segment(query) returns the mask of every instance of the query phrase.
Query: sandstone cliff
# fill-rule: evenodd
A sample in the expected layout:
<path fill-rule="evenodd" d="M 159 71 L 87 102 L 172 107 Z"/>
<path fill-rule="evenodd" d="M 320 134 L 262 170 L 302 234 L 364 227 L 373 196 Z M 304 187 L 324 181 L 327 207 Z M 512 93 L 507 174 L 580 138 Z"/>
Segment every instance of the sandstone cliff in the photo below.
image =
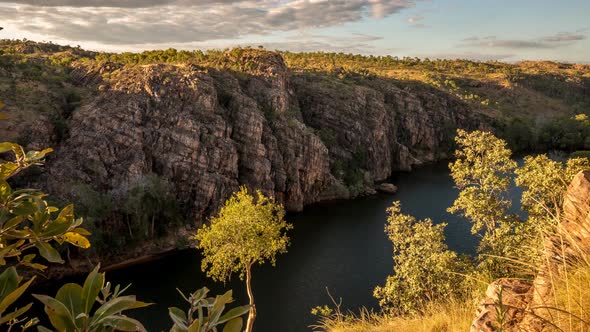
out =
<path fill-rule="evenodd" d="M 338 79 L 326 74 L 291 73 L 278 53 L 252 50 L 235 59 L 228 54 L 227 61 L 252 64 L 242 71 L 186 65 L 161 64 L 126 66 L 120 64 L 82 61 L 72 65 L 72 86 L 84 88 L 88 92 L 67 121 L 68 136 L 56 146 L 57 153 L 46 164 L 49 191 L 67 197 L 71 182 L 87 183 L 99 191 L 121 196 L 134 183 L 148 174 L 156 174 L 172 184 L 177 198 L 198 221 L 214 211 L 241 184 L 278 197 L 290 211 L 301 210 L 305 205 L 326 199 L 347 198 L 373 190 L 374 183 L 385 180 L 396 170 L 409 170 L 415 165 L 448 157 L 455 128 L 475 129 L 489 126 L 490 121 L 483 115 L 472 111 L 459 99 L 429 88 L 414 89 L 385 78 Z"/>

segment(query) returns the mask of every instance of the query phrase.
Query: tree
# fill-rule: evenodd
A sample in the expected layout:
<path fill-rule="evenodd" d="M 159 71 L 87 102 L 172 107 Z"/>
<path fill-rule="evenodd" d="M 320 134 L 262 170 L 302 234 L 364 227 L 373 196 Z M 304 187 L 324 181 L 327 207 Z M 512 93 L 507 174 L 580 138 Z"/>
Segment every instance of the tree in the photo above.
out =
<path fill-rule="evenodd" d="M 405 314 L 418 312 L 423 309 L 426 303 L 430 301 L 446 300 L 461 289 L 460 285 L 461 279 L 456 274 L 464 270 L 455 252 L 448 250 L 444 234 L 445 222 L 434 226 L 431 219 L 417 220 L 413 216 L 401 214 L 401 202 L 397 201 L 386 210 L 389 214 L 385 230 L 393 245 L 394 274 L 388 277 L 385 286 L 379 286 L 375 288 L 374 295 L 378 300 L 381 307 L 396 314 Z"/>
<path fill-rule="evenodd" d="M 516 235 L 522 237 L 525 244 L 522 248 L 529 251 L 522 253 L 521 257 L 526 257 L 533 261 L 541 258 L 543 238 L 548 232 L 552 232 L 557 224 L 563 202 L 564 193 L 567 187 L 577 173 L 590 167 L 590 161 L 586 158 L 572 158 L 564 162 L 552 160 L 545 154 L 534 156 L 528 156 L 524 158 L 524 165 L 515 170 L 516 176 L 515 181 L 516 185 L 523 189 L 521 204 L 523 210 L 527 212 L 529 218 L 516 231 Z"/>
<path fill-rule="evenodd" d="M 240 279 L 246 278 L 246 284 L 250 307 L 246 330 L 246 332 L 251 332 L 256 315 L 256 309 L 251 285 L 252 275 L 252 266 L 257 263 L 262 264 L 269 260 L 274 267 L 277 253 L 286 253 L 289 239 L 285 232 L 293 227 L 284 220 L 285 212 L 281 204 L 275 203 L 273 199 L 263 195 L 260 191 L 256 191 L 255 197 L 251 195 L 245 187 L 241 187 L 239 191 L 233 194 L 225 203 L 217 215 L 211 218 L 210 225 L 204 225 L 196 234 L 194 238 L 198 241 L 197 247 L 203 250 L 202 270 L 207 272 L 208 276 L 218 281 L 227 281 L 232 273 L 239 273 Z"/>
<path fill-rule="evenodd" d="M 489 132 L 477 131 L 469 133 L 459 128 L 455 140 L 459 149 L 455 152 L 456 161 L 450 164 L 451 174 L 457 188 L 461 190 L 458 197 L 448 211 L 466 217 L 472 224 L 471 233 L 482 237 L 478 249 L 480 255 L 479 260 L 493 276 L 500 276 L 506 272 L 497 257 L 509 257 L 514 255 L 520 245 L 514 242 L 513 232 L 515 228 L 515 224 L 521 221 L 519 217 L 508 213 L 511 206 L 511 202 L 508 195 L 508 190 L 511 180 L 510 176 L 518 164 L 510 159 L 511 151 L 506 147 L 506 143 Z"/>
<path fill-rule="evenodd" d="M 456 152 L 457 160 L 450 165 L 452 175 L 457 187 L 461 190 L 459 196 L 449 211 L 463 215 L 473 223 L 472 233 L 482 237 L 478 250 L 480 254 L 479 262 L 494 278 L 517 273 L 508 263 L 512 260 L 532 262 L 539 258 L 543 235 L 554 226 L 562 204 L 562 197 L 567 185 L 579 171 L 590 167 L 590 162 L 584 158 L 572 158 L 565 163 L 553 160 L 544 154 L 524 157 L 524 166 L 518 167 L 510 157 L 511 151 L 506 148 L 506 143 L 492 134 L 480 131 L 468 133 L 459 129 L 456 141 L 459 148 Z M 514 174 L 516 185 L 523 189 L 521 201 L 523 210 L 528 214 L 526 219 L 510 213 L 511 201 L 507 191 Z"/>

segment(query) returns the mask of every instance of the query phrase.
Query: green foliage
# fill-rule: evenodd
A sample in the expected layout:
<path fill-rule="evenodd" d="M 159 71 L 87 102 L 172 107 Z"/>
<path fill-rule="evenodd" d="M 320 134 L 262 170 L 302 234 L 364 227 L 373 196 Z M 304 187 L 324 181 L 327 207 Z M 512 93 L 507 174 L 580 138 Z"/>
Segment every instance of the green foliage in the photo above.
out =
<path fill-rule="evenodd" d="M 539 146 L 544 149 L 556 149 L 568 151 L 573 151 L 583 149 L 590 149 L 590 122 L 586 114 L 579 114 L 572 117 L 563 117 L 547 123 L 541 128 L 539 138 Z"/>
<path fill-rule="evenodd" d="M 158 234 L 163 234 L 169 225 L 180 224 L 181 217 L 175 197 L 171 194 L 172 190 L 169 184 L 153 174 L 146 177 L 129 190 L 127 194 L 123 205 L 122 212 L 126 214 L 129 227 L 129 231 L 132 238 L 139 233 L 140 238 L 153 238 Z"/>
<path fill-rule="evenodd" d="M 524 165 L 515 171 L 516 175 L 515 184 L 524 189 L 521 202 L 524 210 L 528 212 L 529 218 L 535 219 L 535 222 L 543 224 L 555 220 L 563 201 L 563 190 L 572 180 L 575 175 L 582 170 L 590 168 L 590 161 L 585 158 L 571 158 L 564 163 L 550 159 L 547 155 L 543 154 L 535 156 L 528 156 L 524 158 Z M 547 222 L 540 222 L 544 220 Z"/>
<path fill-rule="evenodd" d="M 33 280 L 22 283 L 23 279 L 17 275 L 15 265 L 43 271 L 47 266 L 34 261 L 36 254 L 28 253 L 31 249 L 36 248 L 40 256 L 52 263 L 64 263 L 56 247 L 66 242 L 82 248 L 87 248 L 91 245 L 85 236 L 89 235 L 88 231 L 80 227 L 82 220 L 74 217 L 73 205 L 69 205 L 61 209 L 51 206 L 43 199 L 46 195 L 37 190 L 31 189 L 14 190 L 7 181 L 12 177 L 32 166 L 42 164 L 46 154 L 52 151 L 51 149 L 25 152 L 21 145 L 3 141 L 0 145 L 0 153 L 11 153 L 13 157 L 12 161 L 1 161 L 0 166 L 0 266 L 8 266 L 0 275 L 0 326 L 12 326 L 27 321 L 20 318 L 31 306 L 31 304 L 8 312 L 10 306 L 16 302 L 26 290 Z M 32 319 L 23 324 L 23 329 L 28 328 L 36 323 L 36 319 Z"/>
<path fill-rule="evenodd" d="M 482 237 L 478 250 L 480 255 L 478 260 L 482 268 L 493 277 L 509 276 L 519 274 L 518 269 L 509 263 L 509 259 L 524 260 L 530 263 L 538 261 L 543 237 L 557 219 L 562 202 L 563 193 L 568 184 L 579 171 L 590 168 L 590 160 L 583 158 L 572 158 L 565 163 L 552 160 L 544 154 L 525 157 L 523 167 L 517 168 L 515 162 L 510 159 L 510 151 L 506 147 L 506 143 L 489 133 L 478 131 L 470 133 L 460 130 L 456 139 L 459 149 L 456 153 L 458 159 L 450 165 L 453 178 L 461 192 L 449 211 L 463 215 L 473 223 L 472 232 Z M 514 173 L 516 175 L 515 184 L 523 189 L 521 204 L 528 217 L 523 219 L 516 215 L 508 213 L 511 203 L 507 191 Z"/>
<path fill-rule="evenodd" d="M 207 275 L 215 280 L 224 281 L 228 280 L 232 273 L 238 273 L 242 280 L 246 275 L 246 283 L 250 307 L 249 315 L 245 331 L 252 332 L 253 325 L 256 315 L 256 309 L 251 284 L 252 275 L 251 269 L 254 264 L 262 264 L 269 261 L 274 267 L 277 253 L 286 253 L 289 239 L 285 232 L 293 227 L 284 220 L 285 212 L 283 206 L 272 199 L 263 195 L 261 191 L 256 191 L 256 196 L 250 195 L 246 187 L 241 187 L 239 191 L 233 194 L 225 203 L 217 215 L 212 218 L 210 225 L 205 225 L 198 231 L 194 238 L 198 242 L 196 247 L 203 250 L 202 269 L 207 272 Z"/>
<path fill-rule="evenodd" d="M 250 309 L 250 305 L 241 306 L 233 308 L 224 313 L 226 306 L 233 302 L 231 289 L 222 295 L 214 297 L 207 297 L 209 290 L 205 287 L 191 294 L 187 298 L 179 289 L 179 292 L 190 306 L 186 313 L 177 307 L 169 307 L 169 315 L 174 323 L 171 332 L 215 332 L 219 328 L 224 325 L 223 332 L 240 332 L 242 328 L 243 322 L 241 316 L 247 313 Z"/>
<path fill-rule="evenodd" d="M 38 269 L 45 269 L 43 265 L 31 262 L 35 255 L 22 256 L 23 252 L 36 247 L 40 255 L 48 261 L 54 263 L 63 263 L 58 251 L 52 246 L 52 242 L 59 244 L 66 242 L 84 248 L 91 247 L 85 236 L 89 235 L 88 231 L 79 227 L 83 221 L 74 217 L 73 205 L 69 205 L 60 210 L 50 205 L 43 199 L 46 195 L 39 191 L 31 189 L 13 190 L 6 180 L 31 166 L 40 164 L 45 156 L 51 149 L 40 151 L 32 151 L 25 153 L 22 147 L 14 143 L 0 143 L 0 153 L 10 151 L 15 155 L 14 161 L 0 163 L 0 225 L 2 229 L 0 236 L 0 265 L 6 265 L 8 258 L 18 264 Z"/>
<path fill-rule="evenodd" d="M 501 137 L 505 139 L 508 144 L 512 149 L 517 151 L 528 150 L 538 147 L 538 139 L 536 135 L 532 130 L 532 126 L 526 120 L 519 118 L 513 118 L 515 119 L 508 120 L 503 130 Z"/>
<path fill-rule="evenodd" d="M 239 191 L 233 194 L 225 203 L 217 215 L 212 218 L 210 225 L 204 225 L 196 234 L 194 239 L 198 241 L 197 248 L 203 250 L 204 256 L 202 263 L 203 270 L 215 280 L 222 281 L 228 280 L 232 273 L 238 273 L 242 279 L 247 269 L 256 263 L 262 264 L 267 261 L 274 265 L 276 260 L 276 253 L 286 253 L 289 240 L 285 232 L 293 227 L 284 220 L 285 212 L 281 204 L 275 203 L 273 199 L 265 196 L 260 191 L 256 191 L 255 196 L 250 195 L 246 187 L 241 187 Z"/>
<path fill-rule="evenodd" d="M 53 328 L 60 332 L 74 332 L 147 331 L 139 321 L 121 314 L 127 310 L 141 308 L 151 304 L 138 301 L 134 295 L 121 296 L 127 288 L 121 290 L 119 284 L 112 289 L 110 282 L 105 282 L 105 273 L 99 273 L 99 265 L 87 277 L 82 286 L 74 283 L 65 284 L 58 291 L 55 298 L 43 295 L 32 295 L 44 304 L 46 313 Z M 39 331 L 44 331 L 47 329 L 42 327 Z M 99 305 L 94 311 L 95 303 Z"/>
<path fill-rule="evenodd" d="M 507 192 L 511 181 L 510 176 L 516 167 L 516 163 L 510 159 L 511 151 L 506 148 L 506 143 L 488 132 L 476 131 L 469 133 L 460 129 L 457 133 L 456 141 L 458 148 L 455 154 L 457 159 L 449 165 L 454 182 L 460 191 L 459 196 L 448 210 L 449 212 L 459 214 L 467 218 L 472 224 L 471 233 L 482 237 L 478 250 L 480 254 L 479 261 L 494 275 L 503 275 L 505 266 L 500 263 L 496 257 L 509 257 L 514 255 L 520 243 L 514 241 L 513 233 L 516 226 L 520 221 L 519 216 L 508 214 L 511 204 Z"/>
<path fill-rule="evenodd" d="M 414 217 L 402 214 L 400 203 L 396 201 L 387 210 L 389 215 L 387 221 L 386 232 L 393 245 L 394 273 L 387 278 L 386 284 L 375 288 L 374 295 L 383 309 L 399 314 L 415 313 L 423 310 L 429 301 L 438 301 L 450 298 L 454 294 L 460 291 L 460 285 L 462 278 L 457 276 L 458 272 L 463 272 L 464 268 L 459 262 L 456 253 L 448 250 L 443 232 L 446 224 L 433 225 L 432 220 L 428 219 L 418 221 Z"/>
<path fill-rule="evenodd" d="M 24 322 L 23 330 L 37 323 L 36 319 L 27 320 L 27 318 L 21 318 L 31 307 L 33 303 L 30 303 L 21 308 L 15 309 L 7 313 L 8 308 L 19 299 L 34 280 L 33 278 L 22 284 L 23 278 L 19 276 L 14 266 L 10 266 L 0 274 L 0 326 L 7 326 L 11 327 Z"/>
<path fill-rule="evenodd" d="M 590 150 L 581 150 L 571 153 L 570 157 L 573 158 L 585 158 L 589 160 L 590 160 Z"/>

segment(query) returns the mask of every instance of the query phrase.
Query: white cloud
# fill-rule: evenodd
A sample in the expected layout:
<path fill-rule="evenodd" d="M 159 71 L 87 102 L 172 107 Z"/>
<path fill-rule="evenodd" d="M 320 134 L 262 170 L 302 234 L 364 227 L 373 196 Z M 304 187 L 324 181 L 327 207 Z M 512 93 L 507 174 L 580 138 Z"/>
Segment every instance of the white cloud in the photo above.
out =
<path fill-rule="evenodd" d="M 279 31 L 294 31 L 340 25 L 349 22 L 359 21 L 368 17 L 383 17 L 391 15 L 414 5 L 415 0 L 236 0 L 208 0 L 200 1 L 178 0 L 20 0 L 0 0 L 0 15 L 3 25 L 27 33 L 45 36 L 49 39 L 92 42 L 109 45 L 127 45 L 189 43 L 229 39 L 237 39 L 249 35 L 266 35 Z"/>
<path fill-rule="evenodd" d="M 495 36 L 477 37 L 471 37 L 463 39 L 460 46 L 467 47 L 517 49 L 552 49 L 567 46 L 587 38 L 587 37 L 579 31 L 574 33 L 570 32 L 562 32 L 552 35 L 529 39 L 500 39 Z"/>

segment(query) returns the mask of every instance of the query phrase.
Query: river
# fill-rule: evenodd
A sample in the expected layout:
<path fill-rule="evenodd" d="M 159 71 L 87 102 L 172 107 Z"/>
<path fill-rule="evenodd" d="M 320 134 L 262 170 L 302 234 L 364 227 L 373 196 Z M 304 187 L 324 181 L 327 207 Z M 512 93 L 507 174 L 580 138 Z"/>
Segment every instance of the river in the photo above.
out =
<path fill-rule="evenodd" d="M 473 254 L 477 239 L 469 233 L 470 226 L 465 220 L 445 212 L 457 195 L 446 163 L 438 163 L 419 168 L 409 173 L 396 173 L 392 180 L 400 188 L 396 195 L 381 194 L 353 200 L 323 203 L 307 207 L 300 213 L 289 214 L 286 219 L 294 225 L 294 229 L 290 232 L 291 242 L 288 253 L 278 257 L 276 267 L 268 265 L 256 267 L 253 271 L 253 287 L 258 313 L 255 325 L 255 332 L 296 331 L 309 331 L 317 319 L 309 311 L 316 305 L 331 304 L 325 288 L 337 299 L 342 298 L 343 309 L 355 310 L 362 306 L 372 309 L 378 309 L 377 302 L 372 296 L 373 287 L 383 283 L 392 270 L 392 246 L 384 232 L 386 209 L 395 200 L 401 201 L 403 212 L 422 218 L 431 217 L 436 223 L 444 221 L 449 222 L 445 232 L 450 249 L 463 253 Z M 124 284 L 132 283 L 130 290 L 140 299 L 158 304 L 129 314 L 143 321 L 149 331 L 167 331 L 171 324 L 166 310 L 170 306 L 185 307 L 182 299 L 175 289 L 179 288 L 187 293 L 206 285 L 215 295 L 227 289 L 233 289 L 237 303 L 247 303 L 247 298 L 243 284 L 237 277 L 228 284 L 214 283 L 200 271 L 200 254 L 195 250 L 186 250 L 165 257 L 156 261 L 107 273 L 107 279 Z"/>

